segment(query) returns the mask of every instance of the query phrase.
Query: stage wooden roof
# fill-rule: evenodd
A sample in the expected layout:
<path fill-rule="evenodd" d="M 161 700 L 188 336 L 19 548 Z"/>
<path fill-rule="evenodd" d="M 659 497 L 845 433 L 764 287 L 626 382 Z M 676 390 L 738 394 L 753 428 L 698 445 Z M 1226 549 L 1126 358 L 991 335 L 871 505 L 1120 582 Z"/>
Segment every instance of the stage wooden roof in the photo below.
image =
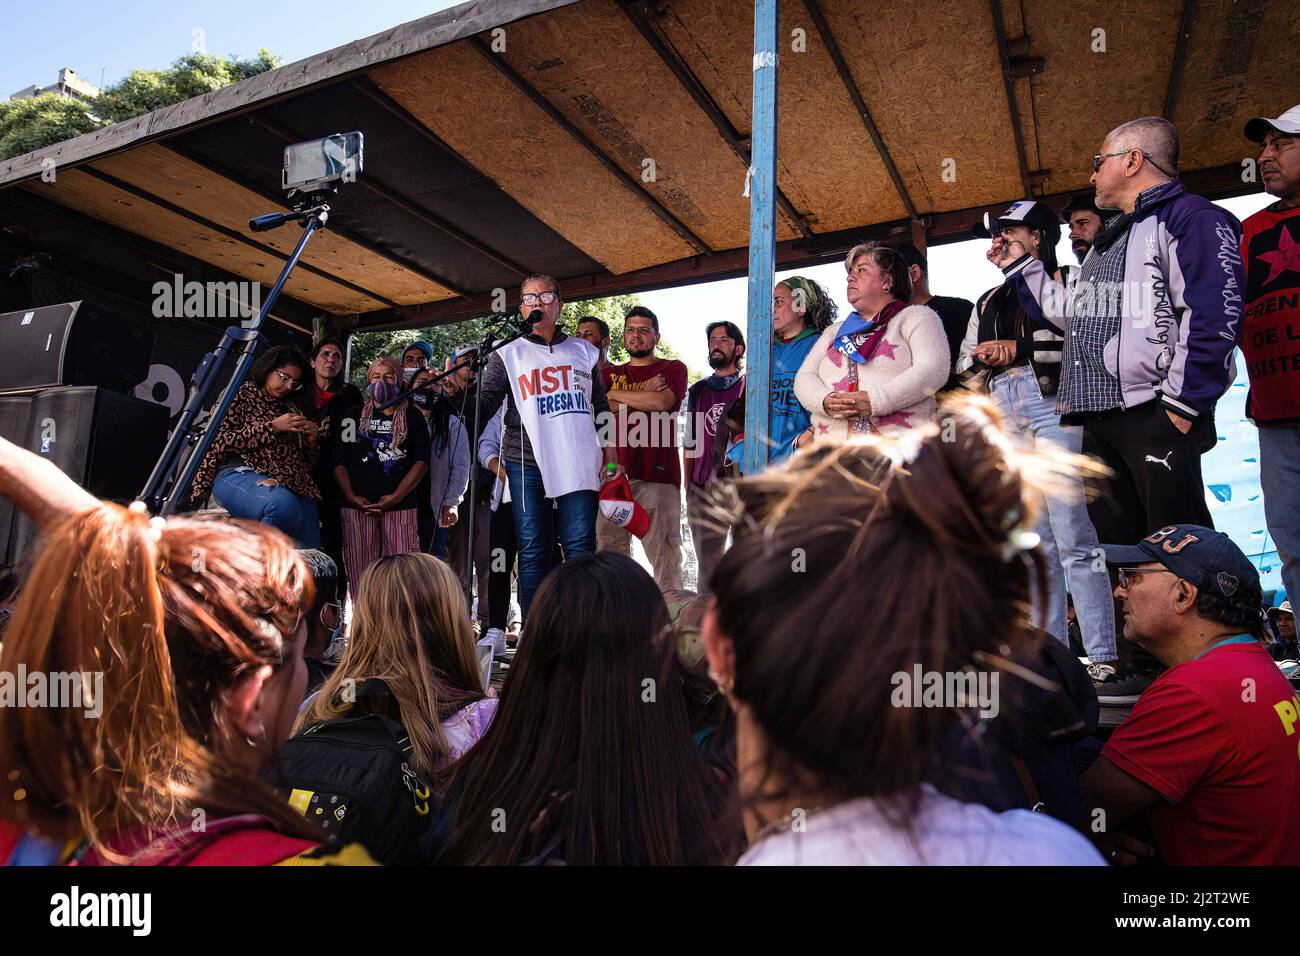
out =
<path fill-rule="evenodd" d="M 162 271 L 273 282 L 298 230 L 251 234 L 247 219 L 286 207 L 278 184 L 284 144 L 357 128 L 365 133 L 366 171 L 336 197 L 334 216 L 287 284 L 282 312 L 302 319 L 326 311 L 350 329 L 429 325 L 489 312 L 493 292 L 537 271 L 559 276 L 570 300 L 744 274 L 746 262 L 753 22 L 747 0 L 497 0 L 468 3 L 216 91 L 0 164 L 0 224 L 22 223 L 54 254 L 128 273 L 151 286 Z M 1166 114 L 1181 132 L 1183 178 L 1192 189 L 1216 197 L 1258 190 L 1242 178 L 1242 161 L 1255 153 L 1240 131 L 1251 115 L 1276 115 L 1294 102 L 1300 7 L 1284 0 L 1071 0 L 917 0 L 907 5 L 869 0 L 787 0 L 782 4 L 779 117 L 778 264 L 784 267 L 831 258 L 861 239 L 924 227 L 929 243 L 964 237 L 982 212 L 1029 194 L 1057 203 L 1088 183 L 1090 160 L 1107 130 L 1138 115 Z"/>

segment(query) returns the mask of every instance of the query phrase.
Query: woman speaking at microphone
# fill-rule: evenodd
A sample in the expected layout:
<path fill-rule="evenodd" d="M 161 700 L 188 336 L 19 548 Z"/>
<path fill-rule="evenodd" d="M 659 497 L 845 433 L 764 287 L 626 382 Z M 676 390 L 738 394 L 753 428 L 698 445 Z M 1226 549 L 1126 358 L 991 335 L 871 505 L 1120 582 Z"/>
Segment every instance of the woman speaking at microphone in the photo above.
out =
<path fill-rule="evenodd" d="M 347 410 L 340 425 L 334 451 L 334 473 L 342 500 L 343 554 L 350 582 L 358 581 L 367 567 L 382 556 L 420 551 L 416 491 L 427 469 L 430 450 L 428 430 L 421 415 L 407 398 L 390 405 L 401 393 L 402 367 L 393 358 L 381 357 L 369 364 L 365 403 Z"/>

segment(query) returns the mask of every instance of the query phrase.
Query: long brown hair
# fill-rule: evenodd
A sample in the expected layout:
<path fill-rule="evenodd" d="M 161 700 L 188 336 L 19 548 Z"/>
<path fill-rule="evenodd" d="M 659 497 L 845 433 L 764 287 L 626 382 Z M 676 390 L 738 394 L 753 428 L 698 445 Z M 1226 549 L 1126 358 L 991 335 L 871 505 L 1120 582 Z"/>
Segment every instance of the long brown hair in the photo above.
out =
<path fill-rule="evenodd" d="M 439 786 L 449 750 L 440 723 L 470 703 L 484 698 L 471 624 L 460 583 L 448 565 L 428 554 L 415 553 L 383 557 L 365 571 L 357 588 L 347 651 L 310 706 L 298 721 L 294 731 L 347 714 L 353 707 L 352 697 L 343 691 L 375 677 L 383 680 L 399 704 L 403 727 L 412 744 L 414 762 L 423 779 Z"/>
<path fill-rule="evenodd" d="M 655 582 L 631 558 L 607 551 L 568 560 L 547 577 L 537 593 L 503 690 L 501 707 L 481 742 L 461 760 L 453 788 L 455 811 L 449 862 L 464 864 L 522 864 L 541 857 L 562 859 L 569 864 L 716 864 L 733 862 L 739 849 L 740 821 L 728 822 L 724 784 L 692 740 L 667 609 Z"/>
<path fill-rule="evenodd" d="M 1064 474 L 1086 466 L 1083 459 L 1055 451 L 1021 454 L 1005 436 L 997 409 L 985 398 L 957 399 L 944 406 L 940 423 L 923 426 L 901 441 L 873 438 L 851 443 L 819 443 L 783 468 L 739 481 L 726 512 L 737 530 L 735 545 L 722 559 L 712 579 L 719 630 L 734 643 L 734 698 L 749 709 L 765 737 L 763 766 L 737 769 L 741 780 L 755 780 L 741 796 L 749 805 L 786 798 L 811 779 L 825 805 L 864 796 L 879 798 L 897 823 L 908 823 L 945 737 L 962 714 L 959 708 L 894 706 L 891 693 L 897 673 L 987 671 L 1001 666 L 1002 651 L 1033 640 L 1031 595 L 1047 593 L 1044 561 L 1033 534 L 1037 490 L 1057 491 Z"/>
<path fill-rule="evenodd" d="M 213 742 L 224 730 L 226 692 L 246 673 L 264 666 L 284 667 L 301 612 L 312 598 L 313 582 L 287 536 L 264 524 L 191 518 L 150 519 L 143 512 L 106 503 L 52 527 L 30 575 L 0 659 L 6 671 L 103 673 L 103 698 L 97 718 L 76 707 L 0 708 L 0 814 L 39 834 L 62 840 L 86 840 L 111 859 L 119 859 L 102 841 L 140 829 L 189 831 L 193 810 L 215 815 L 258 813 L 282 832 L 319 840 L 319 834 L 264 782 L 215 753 Z"/>

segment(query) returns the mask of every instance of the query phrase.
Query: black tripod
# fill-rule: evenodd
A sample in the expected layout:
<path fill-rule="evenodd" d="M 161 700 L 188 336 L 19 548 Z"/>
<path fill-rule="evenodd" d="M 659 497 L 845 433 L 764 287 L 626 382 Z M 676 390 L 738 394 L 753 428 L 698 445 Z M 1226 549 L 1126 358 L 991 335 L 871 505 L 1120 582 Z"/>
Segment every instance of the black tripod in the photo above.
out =
<path fill-rule="evenodd" d="M 290 274 L 297 264 L 311 237 L 326 224 L 330 210 L 327 200 L 337 187 L 327 187 L 303 195 L 295 204 L 293 212 L 269 214 L 249 221 L 250 229 L 256 232 L 277 228 L 291 221 L 301 223 L 304 231 L 253 322 L 247 327 L 227 327 L 215 351 L 206 354 L 192 377 L 189 394 L 175 428 L 139 497 L 152 514 L 172 515 L 183 505 L 196 473 L 253 360 L 254 353 L 261 338 L 261 328 Z M 195 424 L 223 364 L 237 342 L 243 345 L 231 377 L 206 422 Z"/>

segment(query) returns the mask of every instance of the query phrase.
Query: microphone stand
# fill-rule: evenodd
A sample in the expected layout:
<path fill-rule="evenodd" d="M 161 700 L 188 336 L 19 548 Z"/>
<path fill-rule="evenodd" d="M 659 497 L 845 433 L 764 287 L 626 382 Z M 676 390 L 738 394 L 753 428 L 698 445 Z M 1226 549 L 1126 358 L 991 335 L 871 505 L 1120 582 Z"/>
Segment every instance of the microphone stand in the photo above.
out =
<path fill-rule="evenodd" d="M 468 499 L 470 503 L 466 540 L 467 568 L 463 583 L 467 607 L 473 616 L 474 548 L 479 463 L 477 451 L 481 400 L 480 381 L 490 355 L 507 345 L 531 333 L 533 325 L 543 317 L 540 310 L 533 309 L 527 317 L 518 314 L 520 325 L 504 338 L 496 339 L 491 328 L 487 331 L 476 355 L 461 362 L 438 374 L 423 385 L 407 390 L 388 402 L 376 407 L 381 409 L 393 406 L 407 399 L 417 391 L 427 391 L 444 379 L 463 368 L 472 368 L 475 372 L 475 395 L 474 416 L 469 430 L 471 462 L 469 476 Z M 511 317 L 507 316 L 505 321 L 509 322 Z"/>

